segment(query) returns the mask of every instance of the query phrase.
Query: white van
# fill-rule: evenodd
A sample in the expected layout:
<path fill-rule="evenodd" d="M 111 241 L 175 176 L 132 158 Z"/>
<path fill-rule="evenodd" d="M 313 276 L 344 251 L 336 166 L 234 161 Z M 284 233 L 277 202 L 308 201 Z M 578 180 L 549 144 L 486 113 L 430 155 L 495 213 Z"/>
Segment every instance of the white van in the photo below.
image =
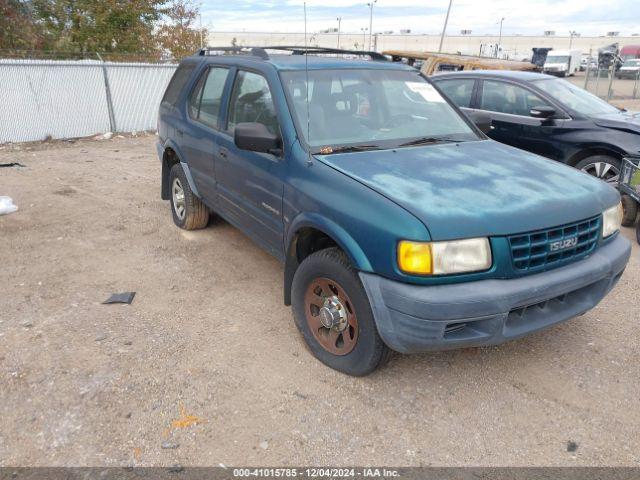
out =
<path fill-rule="evenodd" d="M 581 55 L 581 50 L 553 50 L 548 53 L 542 72 L 563 77 L 573 75 L 580 69 Z"/>

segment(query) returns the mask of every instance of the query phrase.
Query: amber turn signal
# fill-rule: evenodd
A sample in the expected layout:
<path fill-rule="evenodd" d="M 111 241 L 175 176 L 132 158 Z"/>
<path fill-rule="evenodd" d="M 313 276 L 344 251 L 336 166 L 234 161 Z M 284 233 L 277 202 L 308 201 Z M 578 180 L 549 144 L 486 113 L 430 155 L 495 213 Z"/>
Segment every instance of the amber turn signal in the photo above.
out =
<path fill-rule="evenodd" d="M 397 252 L 398 252 L 398 265 L 401 270 L 406 273 L 424 275 L 428 275 L 432 273 L 433 265 L 430 243 L 406 241 L 399 241 Z"/>

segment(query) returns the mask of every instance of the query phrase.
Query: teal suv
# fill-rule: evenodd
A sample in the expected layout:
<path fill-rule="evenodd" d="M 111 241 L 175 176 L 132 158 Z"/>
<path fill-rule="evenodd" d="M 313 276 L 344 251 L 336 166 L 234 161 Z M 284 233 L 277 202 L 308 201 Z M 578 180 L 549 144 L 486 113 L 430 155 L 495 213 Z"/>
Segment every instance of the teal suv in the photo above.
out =
<path fill-rule="evenodd" d="M 405 353 L 499 344 L 577 316 L 594 307 L 617 283 L 630 257 L 630 243 L 618 233 L 621 219 L 620 197 L 616 190 L 602 181 L 564 165 L 486 138 L 487 120 L 479 116 L 474 123 L 413 68 L 388 61 L 380 54 L 299 47 L 206 49 L 180 63 L 160 105 L 157 150 L 162 163 L 161 196 L 170 202 L 173 220 L 180 229 L 205 228 L 212 212 L 233 224 L 284 264 L 283 296 L 310 351 L 326 365 L 352 375 L 366 375 L 387 361 L 392 350 Z"/>

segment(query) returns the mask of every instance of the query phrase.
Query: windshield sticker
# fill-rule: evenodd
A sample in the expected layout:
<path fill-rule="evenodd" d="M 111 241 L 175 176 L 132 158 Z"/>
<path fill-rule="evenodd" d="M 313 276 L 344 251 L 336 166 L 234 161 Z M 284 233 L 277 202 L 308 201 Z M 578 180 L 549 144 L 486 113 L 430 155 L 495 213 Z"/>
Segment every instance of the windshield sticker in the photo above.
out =
<path fill-rule="evenodd" d="M 422 96 L 427 102 L 434 102 L 445 103 L 445 101 L 442 97 L 432 85 L 428 83 L 418 82 L 405 82 L 408 88 Z"/>

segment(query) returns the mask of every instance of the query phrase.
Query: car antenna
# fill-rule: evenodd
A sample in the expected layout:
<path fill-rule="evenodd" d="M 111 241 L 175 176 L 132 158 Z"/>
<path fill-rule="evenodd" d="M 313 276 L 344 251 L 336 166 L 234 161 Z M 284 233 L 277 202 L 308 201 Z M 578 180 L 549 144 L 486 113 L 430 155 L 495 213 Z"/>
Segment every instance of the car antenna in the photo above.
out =
<path fill-rule="evenodd" d="M 305 64 L 306 86 L 306 106 L 307 138 L 307 142 L 308 146 L 307 153 L 308 154 L 307 163 L 308 166 L 312 166 L 311 154 L 310 137 L 310 111 L 309 88 L 308 58 L 309 53 L 308 49 L 307 38 L 307 21 L 306 2 L 303 3 L 304 11 L 304 31 L 305 53 Z"/>

